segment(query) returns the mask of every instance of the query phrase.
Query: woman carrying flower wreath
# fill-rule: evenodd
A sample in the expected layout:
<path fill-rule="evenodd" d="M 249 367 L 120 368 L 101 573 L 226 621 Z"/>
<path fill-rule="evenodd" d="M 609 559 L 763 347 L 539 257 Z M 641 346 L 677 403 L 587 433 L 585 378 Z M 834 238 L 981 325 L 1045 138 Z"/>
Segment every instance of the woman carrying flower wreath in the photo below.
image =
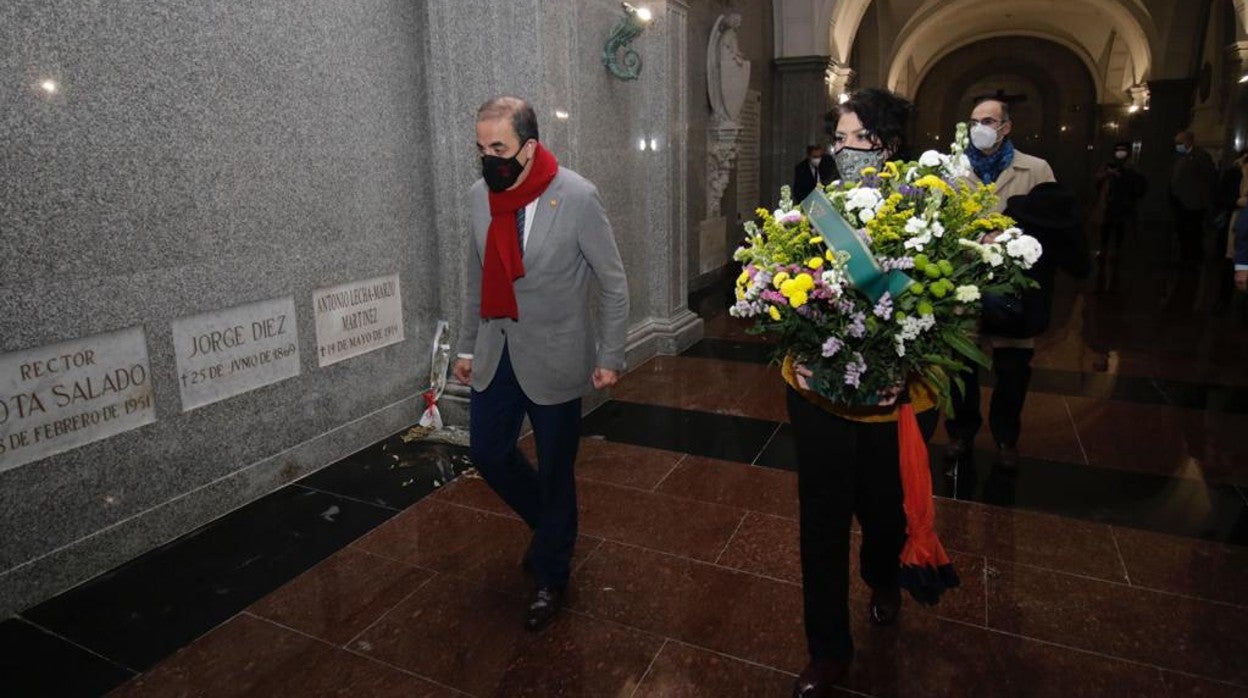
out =
<path fill-rule="evenodd" d="M 890 160 L 902 151 L 910 103 L 881 89 L 858 91 L 829 116 L 836 133 L 834 156 L 844 180 L 818 188 L 796 206 L 785 186 L 777 210 L 758 209 L 759 221 L 745 223 L 746 241 L 733 255 L 742 265 L 731 315 L 756 320 L 755 331 L 775 335 L 787 386 L 787 405 L 796 443 L 806 632 L 810 661 L 793 688 L 795 697 L 825 696 L 846 675 L 853 653 L 848 608 L 850 521 L 856 515 L 862 527 L 861 574 L 872 591 L 867 617 L 876 626 L 895 623 L 904 588 L 921 604 L 932 604 L 960 582 L 936 532 L 927 442 L 937 422 L 936 405 L 951 411 L 953 391 L 966 389 L 962 375 L 974 364 L 987 365 L 988 359 L 973 341 L 985 293 L 1016 294 L 1035 284 L 1024 273 L 1041 257 L 1041 245 L 997 211 L 994 187 L 971 181 L 966 124 L 960 124 L 949 154 L 927 151 L 916 161 Z"/>
<path fill-rule="evenodd" d="M 802 698 L 831 695 L 832 685 L 844 678 L 853 656 L 848 603 L 851 516 L 857 515 L 861 528 L 860 574 L 872 591 L 868 611 L 869 622 L 882 626 L 894 624 L 902 601 L 898 578 L 900 553 L 907 536 L 900 477 L 897 427 L 899 398 L 912 402 L 925 440 L 934 432 L 938 419 L 933 393 L 922 381 L 910 380 L 904 397 L 897 391 L 886 391 L 875 406 L 835 404 L 809 388 L 810 370 L 789 357 L 784 362 L 783 375 L 788 384 L 787 405 L 796 443 L 805 624 L 810 661 L 797 680 L 793 694 Z M 849 179 L 866 168 L 882 169 L 885 162 L 903 154 L 905 129 L 912 107 L 908 101 L 881 89 L 858 90 L 835 111 L 834 157 L 842 177 Z"/>

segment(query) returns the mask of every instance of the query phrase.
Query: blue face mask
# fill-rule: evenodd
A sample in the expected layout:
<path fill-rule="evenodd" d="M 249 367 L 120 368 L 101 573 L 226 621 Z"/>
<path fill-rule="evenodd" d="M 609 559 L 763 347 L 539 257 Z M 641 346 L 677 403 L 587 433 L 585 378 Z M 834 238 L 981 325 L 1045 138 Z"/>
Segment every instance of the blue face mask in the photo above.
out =
<path fill-rule="evenodd" d="M 1178 154 L 1185 155 L 1191 153 L 1191 147 L 1186 145 L 1180 144 L 1176 144 L 1175 149 Z"/>

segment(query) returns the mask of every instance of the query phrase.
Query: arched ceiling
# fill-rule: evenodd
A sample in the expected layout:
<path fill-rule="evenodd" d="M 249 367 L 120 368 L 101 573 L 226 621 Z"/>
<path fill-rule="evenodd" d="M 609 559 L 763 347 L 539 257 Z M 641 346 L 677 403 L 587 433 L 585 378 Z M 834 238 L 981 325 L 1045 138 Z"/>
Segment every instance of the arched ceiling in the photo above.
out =
<path fill-rule="evenodd" d="M 1022 35 L 1051 39 L 1070 48 L 1085 61 L 1096 80 L 1101 101 L 1124 101 L 1126 88 L 1144 81 L 1150 69 L 1152 28 L 1141 25 L 1135 12 L 1143 8 L 1127 0 L 1082 0 L 1062 4 L 1061 11 L 1055 11 L 1053 2 L 1042 0 L 1001 0 L 985 3 L 980 0 L 931 0 L 911 15 L 893 45 L 891 65 L 886 83 L 889 89 L 911 94 L 928 70 L 942 57 L 957 48 L 981 39 L 999 36 Z"/>
<path fill-rule="evenodd" d="M 874 1 L 887 7 L 880 10 L 901 25 L 890 51 L 886 87 L 910 95 L 931 67 L 951 51 L 979 40 L 1000 36 L 1023 35 L 1053 40 L 1073 50 L 1085 61 L 1097 84 L 1101 101 L 1125 101 L 1125 89 L 1148 78 L 1159 35 L 1144 0 L 974 0 L 835 0 L 828 26 L 828 43 L 832 59 L 846 65 L 865 14 Z"/>

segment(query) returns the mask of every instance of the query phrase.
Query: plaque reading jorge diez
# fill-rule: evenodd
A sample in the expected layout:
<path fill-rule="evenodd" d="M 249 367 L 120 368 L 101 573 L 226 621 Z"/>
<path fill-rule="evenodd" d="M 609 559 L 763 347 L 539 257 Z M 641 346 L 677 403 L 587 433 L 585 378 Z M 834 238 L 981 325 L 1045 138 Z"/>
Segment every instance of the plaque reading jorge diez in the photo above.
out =
<path fill-rule="evenodd" d="M 313 293 L 313 306 L 316 325 L 318 363 L 321 368 L 404 340 L 399 279 L 397 273 L 379 277 L 318 290 Z"/>
<path fill-rule="evenodd" d="M 298 375 L 300 370 L 294 298 L 288 297 L 266 300 L 173 320 L 172 330 L 183 411 L 187 411 Z"/>
<path fill-rule="evenodd" d="M 130 328 L 35 348 L 0 354 L 0 471 L 10 469 L 154 422 L 156 418 L 145 334 L 141 325 Z"/>

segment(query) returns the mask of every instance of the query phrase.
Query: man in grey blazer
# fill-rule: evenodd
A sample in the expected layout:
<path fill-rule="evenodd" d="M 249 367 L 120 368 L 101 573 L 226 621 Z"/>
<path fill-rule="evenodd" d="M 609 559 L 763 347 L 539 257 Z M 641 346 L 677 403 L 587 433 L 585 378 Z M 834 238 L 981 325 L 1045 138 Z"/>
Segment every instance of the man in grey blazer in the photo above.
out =
<path fill-rule="evenodd" d="M 534 534 L 523 564 L 537 586 L 524 623 L 531 630 L 541 630 L 557 615 L 570 572 L 570 562 L 577 534 L 577 507 L 573 467 L 579 442 L 582 394 L 615 385 L 623 368 L 630 299 L 623 265 L 596 186 L 559 164 L 539 141 L 535 110 L 521 98 L 506 96 L 488 100 L 477 112 L 476 133 L 483 175 L 470 189 L 471 229 L 465 264 L 465 299 L 454 376 L 472 387 L 470 406 L 470 457 L 485 480 L 528 525 Z M 526 414 L 533 428 L 538 464 L 536 470 L 515 445 Z M 597 323 L 589 308 L 594 280 L 597 288 Z"/>

